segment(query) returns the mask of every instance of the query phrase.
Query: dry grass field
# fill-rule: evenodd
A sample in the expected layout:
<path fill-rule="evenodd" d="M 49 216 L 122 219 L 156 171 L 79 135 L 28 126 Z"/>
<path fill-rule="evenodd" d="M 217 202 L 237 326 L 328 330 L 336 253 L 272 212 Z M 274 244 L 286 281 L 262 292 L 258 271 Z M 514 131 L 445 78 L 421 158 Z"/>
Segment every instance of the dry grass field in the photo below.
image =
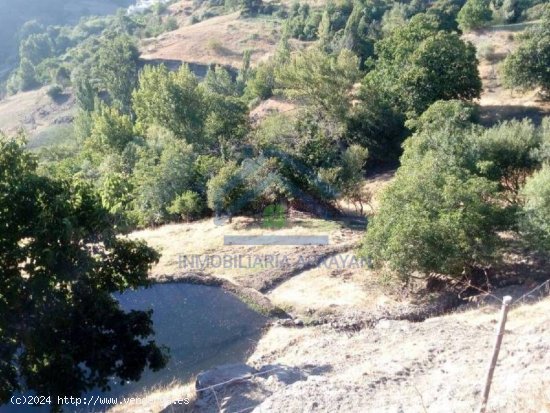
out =
<path fill-rule="evenodd" d="M 473 43 L 477 49 L 480 62 L 479 69 L 483 85 L 483 91 L 479 102 L 481 109 L 480 114 L 484 124 L 490 125 L 503 120 L 518 119 L 530 116 L 537 124 L 543 116 L 550 116 L 550 102 L 541 100 L 536 89 L 523 93 L 506 89 L 503 85 L 502 81 L 501 64 L 508 54 L 517 48 L 518 38 L 525 26 L 510 28 L 505 26 L 476 32 L 471 32 L 464 35 L 464 39 Z"/>

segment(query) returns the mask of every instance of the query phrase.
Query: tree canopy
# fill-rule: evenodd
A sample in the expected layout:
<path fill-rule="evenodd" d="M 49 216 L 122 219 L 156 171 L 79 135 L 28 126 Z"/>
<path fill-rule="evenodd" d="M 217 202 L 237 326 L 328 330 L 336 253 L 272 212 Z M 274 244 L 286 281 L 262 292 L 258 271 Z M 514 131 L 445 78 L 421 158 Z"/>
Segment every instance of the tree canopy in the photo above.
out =
<path fill-rule="evenodd" d="M 97 387 L 105 389 L 110 387 L 112 376 L 124 380 L 138 380 L 144 368 L 158 370 L 165 365 L 165 354 L 152 338 L 153 331 L 150 313 L 138 311 L 124 312 L 111 294 L 148 285 L 148 271 L 159 255 L 143 242 L 118 238 L 110 225 L 110 216 L 102 207 L 97 195 L 85 184 L 63 182 L 40 176 L 36 172 L 36 160 L 24 148 L 20 142 L 0 137 L 0 225 L 3 229 L 0 239 L 0 255 L 2 262 L 0 273 L 0 346 L 0 401 L 6 402 L 14 392 L 33 391 L 40 395 L 51 396 L 55 409 L 58 396 L 77 395 Z"/>
<path fill-rule="evenodd" d="M 534 28 L 527 32 L 519 47 L 507 57 L 504 63 L 504 79 L 506 84 L 510 87 L 524 90 L 527 89 L 541 87 L 543 94 L 550 98 L 550 6 L 546 6 L 546 11 L 541 22 Z"/>
<path fill-rule="evenodd" d="M 438 30 L 438 22 L 431 16 L 420 14 L 413 17 L 407 25 L 397 29 L 390 35 L 376 44 L 376 52 L 378 59 L 374 70 L 367 74 L 364 81 L 364 88 L 381 91 L 388 101 L 398 108 L 410 118 L 418 116 L 434 102 L 441 99 L 459 99 L 470 100 L 479 96 L 481 91 L 481 82 L 477 66 L 478 62 L 473 44 L 464 42 L 457 34 Z"/>

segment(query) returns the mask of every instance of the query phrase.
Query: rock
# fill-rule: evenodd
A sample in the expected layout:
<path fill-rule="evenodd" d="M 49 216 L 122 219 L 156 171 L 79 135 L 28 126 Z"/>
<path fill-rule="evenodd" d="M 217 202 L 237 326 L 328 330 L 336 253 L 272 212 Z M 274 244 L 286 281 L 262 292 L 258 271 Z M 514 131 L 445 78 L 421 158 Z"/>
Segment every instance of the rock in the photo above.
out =
<path fill-rule="evenodd" d="M 224 384 L 223 386 L 230 385 L 232 381 L 236 381 L 247 378 L 248 378 L 257 371 L 255 369 L 245 364 L 240 363 L 238 364 L 222 365 L 206 371 L 199 373 L 196 380 L 195 387 L 197 391 L 213 386 Z M 198 397 L 201 397 L 200 393 Z"/>

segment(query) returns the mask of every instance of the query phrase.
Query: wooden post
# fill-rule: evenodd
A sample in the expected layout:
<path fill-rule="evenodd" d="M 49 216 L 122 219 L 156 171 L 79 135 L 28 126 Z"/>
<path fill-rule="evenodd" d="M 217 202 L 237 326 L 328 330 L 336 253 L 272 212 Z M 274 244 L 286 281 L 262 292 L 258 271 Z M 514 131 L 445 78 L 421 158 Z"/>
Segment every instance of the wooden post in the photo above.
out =
<path fill-rule="evenodd" d="M 510 304 L 512 300 L 512 296 L 505 296 L 503 299 L 500 321 L 497 330 L 497 334 L 492 356 L 486 378 L 483 394 L 482 402 L 478 413 L 486 413 L 487 404 L 493 376 L 496 365 L 498 358 L 501 345 L 503 337 L 505 330 L 505 326 L 509 309 Z"/>

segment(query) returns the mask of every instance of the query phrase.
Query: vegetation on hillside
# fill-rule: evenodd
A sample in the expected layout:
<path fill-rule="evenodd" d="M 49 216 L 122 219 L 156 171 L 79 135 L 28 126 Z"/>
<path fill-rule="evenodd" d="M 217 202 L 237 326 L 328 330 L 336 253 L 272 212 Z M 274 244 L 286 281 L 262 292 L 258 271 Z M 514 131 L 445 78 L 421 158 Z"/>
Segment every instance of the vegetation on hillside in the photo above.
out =
<path fill-rule="evenodd" d="M 524 90 L 539 87 L 546 98 L 550 97 L 550 67 L 548 63 L 550 60 L 550 6 L 547 6 L 541 22 L 524 34 L 519 48 L 508 56 L 504 63 L 504 69 L 505 81 L 510 87 Z"/>
<path fill-rule="evenodd" d="M 274 55 L 260 63 L 250 61 L 250 52 L 244 53 L 242 69 L 236 74 L 213 64 L 204 78 L 198 78 L 187 64 L 172 72 L 163 65 L 140 66 L 138 40 L 174 27 L 166 10 L 159 7 L 143 14 L 85 18 L 75 26 L 48 26 L 32 20 L 21 28 L 18 66 L 6 85 L 11 93 L 49 84 L 52 98 L 71 86 L 78 105 L 71 138 L 30 155 L 23 145 L 7 138 L 0 139 L 0 220 L 6 229 L 0 243 L 5 275 L 0 290 L 0 309 L 11 316 L 0 322 L 2 361 L 0 365 L 0 401 L 25 388 L 47 395 L 78 394 L 95 386 L 106 387 L 109 375 L 136 381 L 144 367 L 162 368 L 164 353 L 148 338 L 152 333 L 149 313 L 122 313 L 110 293 L 147 285 L 147 269 L 159 257 L 143 243 L 125 241 L 116 235 L 137 228 L 210 216 L 243 214 L 258 215 L 279 202 L 326 216 L 338 213 L 339 201 L 344 200 L 361 210 L 369 198 L 361 179 L 371 166 L 398 167 L 394 181 L 384 190 L 377 214 L 369 218 L 362 253 L 378 267 L 403 280 L 435 274 L 465 278 L 497 260 L 502 231 L 514 231 L 530 249 L 550 252 L 549 206 L 550 118 L 537 125 L 529 120 L 503 122 L 487 129 L 478 123 L 475 101 L 482 92 L 475 47 L 461 37 L 460 30 L 474 30 L 505 14 L 508 20 L 519 20 L 528 12 L 544 18 L 503 65 L 510 86 L 548 90 L 548 17 L 536 1 L 486 3 L 482 0 L 393 1 L 387 0 L 340 0 L 316 8 L 303 3 L 277 7 L 254 0 L 232 2 L 198 2 L 196 6 L 241 11 L 245 20 L 271 13 L 285 23 Z M 292 100 L 294 109 L 252 121 L 249 110 L 272 96 Z M 97 352 L 90 354 L 78 346 L 81 342 L 97 344 Z M 293 49 L 294 38 L 307 42 L 302 49 Z M 51 371 L 62 372 L 55 381 L 47 381 Z"/>

